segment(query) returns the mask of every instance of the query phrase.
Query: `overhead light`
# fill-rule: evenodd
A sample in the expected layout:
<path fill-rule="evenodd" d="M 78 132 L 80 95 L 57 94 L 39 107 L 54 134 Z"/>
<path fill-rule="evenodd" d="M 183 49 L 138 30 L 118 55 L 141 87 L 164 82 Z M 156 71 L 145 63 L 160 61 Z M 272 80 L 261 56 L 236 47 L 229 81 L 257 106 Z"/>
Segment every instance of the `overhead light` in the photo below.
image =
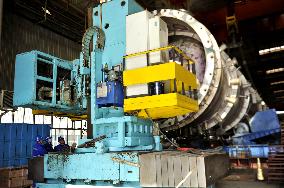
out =
<path fill-rule="evenodd" d="M 265 49 L 259 51 L 259 55 L 263 55 L 276 52 L 283 51 L 284 51 L 284 44 L 283 46 L 279 46 Z"/>
<path fill-rule="evenodd" d="M 284 68 L 278 68 L 276 69 L 271 69 L 266 71 L 266 74 L 271 74 L 275 73 L 282 72 L 284 71 Z"/>
<path fill-rule="evenodd" d="M 284 81 L 278 81 L 276 82 L 271 82 L 270 85 L 276 85 L 283 84 L 284 82 Z"/>
<path fill-rule="evenodd" d="M 247 2 L 247 0 L 238 0 L 234 1 L 234 4 L 246 4 Z"/>
<path fill-rule="evenodd" d="M 42 10 L 47 14 L 51 15 L 51 12 L 47 9 L 43 7 L 42 6 Z"/>
<path fill-rule="evenodd" d="M 284 90 L 277 90 L 272 92 L 275 94 L 284 92 Z"/>
<path fill-rule="evenodd" d="M 264 106 L 267 104 L 263 101 L 261 101 L 261 105 Z"/>
<path fill-rule="evenodd" d="M 276 114 L 284 114 L 284 111 L 276 111 Z"/>

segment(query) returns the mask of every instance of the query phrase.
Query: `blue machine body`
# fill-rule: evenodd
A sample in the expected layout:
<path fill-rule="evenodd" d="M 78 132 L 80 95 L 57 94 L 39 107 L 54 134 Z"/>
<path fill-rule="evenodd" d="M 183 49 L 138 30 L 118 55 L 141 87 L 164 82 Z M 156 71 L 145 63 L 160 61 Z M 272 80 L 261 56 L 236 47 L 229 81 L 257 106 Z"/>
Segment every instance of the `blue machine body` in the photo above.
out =
<path fill-rule="evenodd" d="M 82 86 L 81 77 L 78 71 L 79 64 L 79 60 L 69 61 L 63 60 L 47 54 L 37 51 L 25 52 L 27 53 L 18 54 L 16 58 L 16 62 L 14 88 L 14 93 L 13 102 L 14 106 L 29 107 L 29 108 L 46 110 L 55 109 L 60 112 L 73 113 L 80 114 L 85 113 L 86 107 L 86 101 L 82 92 L 81 87 Z M 59 87 L 61 86 L 60 81 L 64 80 L 68 76 L 68 80 L 73 84 L 78 86 L 75 91 L 78 100 L 81 96 L 82 100 L 68 103 L 64 102 L 60 96 Z M 44 96 L 44 92 L 49 92 L 45 100 Z M 42 92 L 43 97 L 39 96 Z"/>
<path fill-rule="evenodd" d="M 248 146 L 240 145 L 236 145 L 232 146 L 227 146 L 223 148 L 230 157 L 231 158 L 239 158 L 243 157 L 244 153 L 248 156 L 245 157 L 256 158 L 268 158 L 269 150 L 270 149 L 268 145 L 246 145 Z"/>
<path fill-rule="evenodd" d="M 263 111 L 257 112 L 256 113 L 252 118 L 251 117 L 250 124 L 251 132 L 257 132 L 270 130 L 275 129 L 280 129 L 280 125 L 279 120 L 276 113 L 275 109 L 271 109 Z"/>
<path fill-rule="evenodd" d="M 247 158 L 267 158 L 269 157 L 269 153 L 284 152 L 283 149 L 284 148 L 280 146 L 282 145 L 270 145 L 262 144 L 258 144 L 256 145 L 240 145 L 226 146 L 225 145 L 224 150 L 230 157 L 231 158 L 243 158 L 245 153 Z"/>
<path fill-rule="evenodd" d="M 17 55 L 16 66 L 15 91 L 14 106 L 21 106 L 30 107 L 34 109 L 55 109 L 61 112 L 79 114 L 86 113 L 87 105 L 87 100 L 90 100 L 90 106 L 88 110 L 92 126 L 92 138 L 79 140 L 79 145 L 91 141 L 104 135 L 104 139 L 96 142 L 95 147 L 83 148 L 77 148 L 74 154 L 48 154 L 44 156 L 44 175 L 46 180 L 46 184 L 37 184 L 37 187 L 44 188 L 67 187 L 68 184 L 77 185 L 98 185 L 139 187 L 139 152 L 152 151 L 161 151 L 160 136 L 153 136 L 153 122 L 149 119 L 142 119 L 135 116 L 129 116 L 124 114 L 123 105 L 124 94 L 121 79 L 111 80 L 105 80 L 104 67 L 112 67 L 113 72 L 115 67 L 123 67 L 124 56 L 126 55 L 126 16 L 144 10 L 135 0 L 114 0 L 102 4 L 93 9 L 93 27 L 102 28 L 105 40 L 105 44 L 103 49 L 97 48 L 98 36 L 99 36 L 98 29 L 91 29 L 87 33 L 93 36 L 88 38 L 93 38 L 92 51 L 88 54 L 87 59 L 84 47 L 89 47 L 89 42 L 85 43 L 79 59 L 72 61 L 67 61 L 36 51 Z M 105 95 L 98 94 L 100 87 L 104 84 L 108 87 Z M 43 71 L 46 75 L 40 75 L 42 70 L 37 68 L 39 65 L 50 69 L 50 71 Z M 92 34 L 88 33 L 90 31 L 95 31 Z M 42 85 L 37 84 L 39 80 Z M 26 76 L 27 80 L 23 80 Z"/>
<path fill-rule="evenodd" d="M 95 48 L 91 54 L 90 58 L 91 64 L 90 76 L 91 104 L 90 116 L 93 127 L 93 137 L 95 138 L 102 135 L 106 135 L 107 139 L 104 139 L 104 145 L 107 151 L 114 151 L 137 150 L 138 148 L 141 150 L 149 150 L 157 148 L 154 137 L 152 135 L 152 121 L 138 118 L 134 116 L 124 116 L 123 108 L 111 107 L 105 108 L 104 106 L 117 101 L 121 106 L 121 96 L 124 92 L 123 91 L 122 83 L 115 82 L 117 86 L 110 82 L 106 82 L 106 86 L 115 90 L 111 91 L 112 92 L 107 91 L 107 97 L 103 98 L 98 98 L 98 84 L 105 83 L 102 67 L 107 64 L 108 67 L 120 66 L 122 69 L 123 59 L 126 54 L 126 16 L 143 10 L 143 8 L 134 0 L 123 1 L 115 0 L 103 4 L 93 9 L 93 25 L 103 30 L 105 37 L 105 46 L 103 50 Z M 97 41 L 93 39 L 93 46 L 96 46 Z M 99 15 L 102 15 L 102 23 Z M 117 96 L 113 92 L 117 91 Z"/>
<path fill-rule="evenodd" d="M 105 34 L 105 45 L 104 49 L 102 53 L 101 61 L 99 65 L 104 64 L 108 64 L 109 67 L 121 64 L 121 66 L 123 62 L 123 58 L 126 54 L 126 16 L 145 10 L 134 0 L 124 0 L 125 4 L 120 0 L 113 0 L 115 1 L 110 1 L 101 5 L 102 7 L 98 6 L 93 9 L 93 26 L 101 27 Z M 99 66 L 98 73 L 98 78 L 101 79 L 101 71 Z M 93 43 L 94 47 L 96 45 L 96 41 L 94 39 Z M 100 15 L 102 15 L 102 22 L 101 24 Z"/>
<path fill-rule="evenodd" d="M 122 83 L 117 81 L 110 81 L 105 83 L 106 95 L 105 97 L 97 97 L 96 103 L 98 106 L 99 107 L 108 107 L 110 106 L 123 107 L 124 96 L 123 87 Z M 101 87 L 102 84 L 98 84 L 97 88 Z"/>
<path fill-rule="evenodd" d="M 256 144 L 254 140 L 260 138 L 274 134 L 280 133 L 281 130 L 279 120 L 277 116 L 276 112 L 273 108 L 269 110 L 265 110 L 265 111 L 258 112 L 252 117 L 250 121 L 250 125 L 251 133 L 244 134 L 242 135 L 238 135 L 233 137 L 233 143 L 236 145 L 251 145 Z"/>
<path fill-rule="evenodd" d="M 94 177 L 96 177 L 96 181 L 102 181 L 107 180 L 117 182 L 139 182 L 139 169 L 136 165 L 138 165 L 139 161 L 139 157 L 137 152 L 123 153 L 116 152 L 114 153 L 106 153 L 102 154 L 92 153 L 79 154 L 67 155 L 61 155 L 53 154 L 45 155 L 44 159 L 45 163 L 45 178 L 52 180 L 62 179 L 69 180 L 77 180 L 77 183 L 83 183 L 84 180 L 94 180 Z M 118 160 L 127 161 L 134 165 L 132 165 L 120 163 L 114 160 Z M 91 163 L 90 161 L 95 161 Z M 96 162 L 99 161 L 99 164 Z"/>
<path fill-rule="evenodd" d="M 234 144 L 239 145 L 249 145 L 256 144 L 254 140 L 257 139 L 267 136 L 275 134 L 280 133 L 281 129 L 279 128 L 275 128 L 277 129 L 271 129 L 263 131 L 262 131 L 251 133 L 246 134 L 238 136 L 234 136 L 233 139 Z"/>
<path fill-rule="evenodd" d="M 111 117 L 101 118 L 96 121 L 93 128 L 94 130 L 94 137 L 98 137 L 105 134 L 108 138 L 104 141 L 105 147 L 109 147 L 109 151 L 122 151 L 127 150 L 125 151 L 134 150 L 153 150 L 155 146 L 155 141 L 152 135 L 152 121 L 148 120 L 141 119 L 133 116 L 123 116 L 119 117 Z"/>

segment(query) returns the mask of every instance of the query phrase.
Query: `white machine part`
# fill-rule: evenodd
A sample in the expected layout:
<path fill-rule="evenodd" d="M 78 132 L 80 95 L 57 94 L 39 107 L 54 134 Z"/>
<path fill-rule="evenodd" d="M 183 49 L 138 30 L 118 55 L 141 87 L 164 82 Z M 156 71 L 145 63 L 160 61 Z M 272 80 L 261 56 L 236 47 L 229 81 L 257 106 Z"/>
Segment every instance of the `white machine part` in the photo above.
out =
<path fill-rule="evenodd" d="M 102 83 L 98 88 L 97 86 L 97 98 L 102 98 L 107 97 L 107 93 L 108 95 L 107 91 L 108 87 L 107 87 L 106 83 Z"/>
<path fill-rule="evenodd" d="M 126 53 L 129 54 L 146 51 L 152 49 L 163 47 L 168 45 L 168 30 L 167 25 L 159 16 L 155 16 L 147 11 L 143 11 L 138 13 L 133 14 L 126 17 Z M 126 59 L 125 64 L 125 70 L 129 70 L 148 66 L 147 63 L 147 58 L 146 54 Z M 146 95 L 149 93 L 148 84 L 138 84 L 140 85 L 128 86 L 126 89 L 126 93 L 127 97 L 133 96 Z M 168 52 L 164 51 L 165 52 L 157 52 L 149 54 L 149 64 L 159 63 L 168 61 Z"/>
<path fill-rule="evenodd" d="M 150 19 L 149 22 L 149 33 L 150 49 L 156 49 L 162 47 L 168 46 L 168 29 L 167 25 L 160 17 L 156 16 L 155 17 Z M 158 51 L 160 52 L 156 52 L 150 53 L 150 64 L 157 64 L 167 62 L 169 59 L 169 55 L 168 51 Z"/>
<path fill-rule="evenodd" d="M 149 50 L 150 46 L 149 37 L 149 20 L 154 17 L 150 12 L 146 11 L 142 11 L 134 14 L 132 14 L 126 17 L 126 54 L 131 54 L 139 52 L 141 52 Z M 139 68 L 147 66 L 147 59 L 146 55 L 143 55 L 139 56 L 126 59 L 125 65 L 125 69 L 128 70 Z"/>

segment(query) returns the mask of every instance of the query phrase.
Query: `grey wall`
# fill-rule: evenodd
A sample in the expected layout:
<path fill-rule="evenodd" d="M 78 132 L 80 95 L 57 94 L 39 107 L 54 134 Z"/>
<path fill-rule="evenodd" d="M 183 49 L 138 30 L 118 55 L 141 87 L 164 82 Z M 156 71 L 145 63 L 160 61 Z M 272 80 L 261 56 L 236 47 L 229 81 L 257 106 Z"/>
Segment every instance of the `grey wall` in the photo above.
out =
<path fill-rule="evenodd" d="M 67 60 L 71 60 L 79 58 L 79 54 L 81 50 L 81 45 L 63 37 L 57 34 L 27 20 L 21 17 L 8 12 L 4 12 L 3 21 L 2 36 L 0 54 L 0 89 L 13 90 L 14 69 L 15 59 L 16 54 L 33 50 L 38 50 Z"/>

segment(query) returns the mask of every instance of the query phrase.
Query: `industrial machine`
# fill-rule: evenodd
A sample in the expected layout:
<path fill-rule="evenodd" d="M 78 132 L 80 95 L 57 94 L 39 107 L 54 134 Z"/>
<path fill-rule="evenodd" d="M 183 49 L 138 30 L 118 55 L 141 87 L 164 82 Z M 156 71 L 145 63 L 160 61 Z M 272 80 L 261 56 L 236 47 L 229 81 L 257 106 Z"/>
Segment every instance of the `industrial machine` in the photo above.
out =
<path fill-rule="evenodd" d="M 275 110 L 276 109 L 270 109 L 268 110 L 257 112 L 251 119 L 249 123 L 251 125 L 249 126 L 243 123 L 240 123 L 237 127 L 235 134 L 232 139 L 233 139 L 233 144 L 236 145 L 250 145 L 258 143 L 256 140 L 262 138 L 266 138 L 264 143 L 275 144 L 280 144 L 280 138 L 281 126 Z M 279 142 L 275 142 L 275 140 L 279 140 Z"/>
<path fill-rule="evenodd" d="M 183 153 L 174 153 L 162 152 L 159 132 L 179 129 L 189 124 L 204 130 L 208 130 L 218 125 L 218 134 L 222 135 L 240 122 L 253 104 L 257 106 L 261 100 L 240 71 L 237 65 L 236 59 L 232 59 L 225 53 L 226 45 L 219 47 L 212 34 L 204 26 L 185 11 L 164 9 L 152 12 L 145 10 L 134 0 L 112 0 L 93 8 L 92 15 L 93 25 L 87 29 L 82 40 L 82 50 L 79 59 L 71 61 L 65 60 L 37 51 L 28 52 L 17 55 L 16 62 L 14 90 L 14 106 L 28 107 L 34 109 L 55 112 L 71 117 L 87 115 L 89 120 L 88 129 L 88 138 L 81 140 L 74 154 L 65 154 L 51 153 L 44 156 L 44 177 L 47 182 L 37 184 L 38 188 L 59 187 L 66 187 L 89 184 L 95 186 L 128 186 L 132 187 L 149 186 L 176 186 L 184 179 L 183 186 L 190 173 L 195 174 L 186 186 L 195 187 L 206 187 L 225 174 L 227 165 L 225 157 L 188 155 Z M 213 165 L 205 166 L 211 163 L 219 161 L 223 169 L 216 169 Z M 211 168 L 211 174 L 205 173 L 205 167 Z M 163 169 L 161 163 L 167 163 L 167 169 Z M 181 171 L 181 160 L 186 168 Z M 147 172 L 154 165 L 156 170 Z M 174 173 L 181 174 L 172 179 Z"/>

